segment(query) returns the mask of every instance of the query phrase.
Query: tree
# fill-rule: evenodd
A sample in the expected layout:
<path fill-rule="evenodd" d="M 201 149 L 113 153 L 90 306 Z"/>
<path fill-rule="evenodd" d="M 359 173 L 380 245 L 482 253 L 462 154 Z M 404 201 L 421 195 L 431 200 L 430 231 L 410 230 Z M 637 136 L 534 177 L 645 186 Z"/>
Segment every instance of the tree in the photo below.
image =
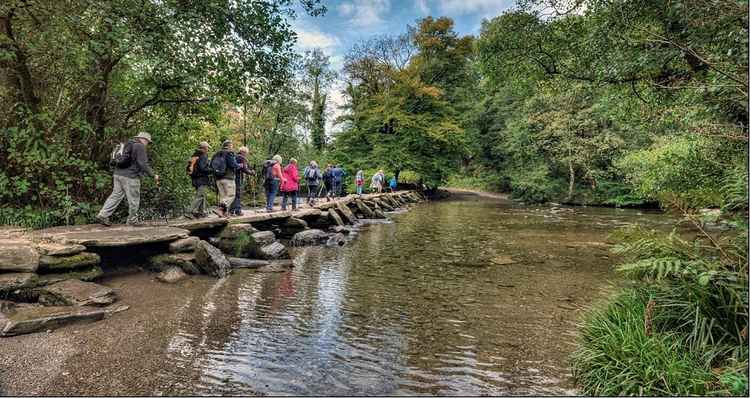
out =
<path fill-rule="evenodd" d="M 327 90 L 337 75 L 332 70 L 330 64 L 330 59 L 319 48 L 305 54 L 304 65 L 304 79 L 308 87 L 310 100 L 310 130 L 313 146 L 319 151 L 323 149 L 326 143 L 326 134 L 325 130 L 326 118 L 326 112 Z"/>

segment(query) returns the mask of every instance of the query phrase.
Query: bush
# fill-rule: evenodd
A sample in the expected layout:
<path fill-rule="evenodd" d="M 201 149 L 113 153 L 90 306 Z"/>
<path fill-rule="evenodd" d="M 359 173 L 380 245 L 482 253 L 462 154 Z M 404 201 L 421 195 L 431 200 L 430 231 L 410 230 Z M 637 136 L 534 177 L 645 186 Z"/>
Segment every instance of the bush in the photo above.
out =
<path fill-rule="evenodd" d="M 644 323 L 648 323 L 647 309 L 651 294 L 645 290 L 627 289 L 606 305 L 593 309 L 584 320 L 579 341 L 579 347 L 572 357 L 574 375 L 584 394 L 597 396 L 630 395 L 706 395 L 718 381 L 715 375 L 703 366 L 693 353 L 685 351 L 678 337 L 671 333 L 648 333 Z"/>

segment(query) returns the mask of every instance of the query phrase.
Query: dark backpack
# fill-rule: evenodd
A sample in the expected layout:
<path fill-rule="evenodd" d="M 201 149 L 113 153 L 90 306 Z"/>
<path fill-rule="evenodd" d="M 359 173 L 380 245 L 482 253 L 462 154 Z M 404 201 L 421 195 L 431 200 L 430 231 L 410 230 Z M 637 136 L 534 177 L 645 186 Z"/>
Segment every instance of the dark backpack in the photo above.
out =
<path fill-rule="evenodd" d="M 110 165 L 114 167 L 122 169 L 130 167 L 132 160 L 132 149 L 133 143 L 129 141 L 125 144 L 121 143 L 117 144 L 112 152 L 110 160 Z"/>
<path fill-rule="evenodd" d="M 210 163 L 213 173 L 216 178 L 221 178 L 225 176 L 227 168 L 225 151 L 220 151 L 213 156 Z"/>
<path fill-rule="evenodd" d="M 319 173 L 318 168 L 316 168 L 308 167 L 308 168 L 305 172 L 305 177 L 308 181 L 313 182 L 317 182 L 317 181 L 320 177 Z"/>
<path fill-rule="evenodd" d="M 263 162 L 262 169 L 262 174 L 264 177 L 264 184 L 266 184 L 270 182 L 273 178 L 273 166 L 277 162 L 273 160 L 267 160 Z"/>

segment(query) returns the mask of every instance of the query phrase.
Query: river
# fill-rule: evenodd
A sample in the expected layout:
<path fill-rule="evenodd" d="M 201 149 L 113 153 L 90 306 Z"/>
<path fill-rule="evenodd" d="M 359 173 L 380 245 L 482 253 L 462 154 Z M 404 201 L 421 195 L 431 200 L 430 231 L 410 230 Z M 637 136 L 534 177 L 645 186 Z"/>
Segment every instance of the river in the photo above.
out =
<path fill-rule="evenodd" d="M 566 359 L 574 348 L 576 323 L 587 306 L 610 293 L 617 282 L 606 238 L 615 227 L 637 223 L 659 228 L 669 226 L 668 216 L 636 210 L 524 206 L 506 200 L 461 194 L 449 200 L 417 205 L 409 211 L 392 215 L 392 221 L 365 225 L 344 248 L 316 247 L 293 249 L 295 268 L 287 273 L 260 273 L 241 269 L 222 281 L 201 276 L 179 285 L 164 285 L 153 281 L 153 276 L 142 272 L 108 277 L 103 283 L 115 288 L 131 309 L 102 322 L 67 327 L 57 331 L 2 340 L 0 350 L 0 391 L 13 394 L 113 394 L 376 395 L 493 395 L 516 394 L 554 395 L 576 393 Z"/>

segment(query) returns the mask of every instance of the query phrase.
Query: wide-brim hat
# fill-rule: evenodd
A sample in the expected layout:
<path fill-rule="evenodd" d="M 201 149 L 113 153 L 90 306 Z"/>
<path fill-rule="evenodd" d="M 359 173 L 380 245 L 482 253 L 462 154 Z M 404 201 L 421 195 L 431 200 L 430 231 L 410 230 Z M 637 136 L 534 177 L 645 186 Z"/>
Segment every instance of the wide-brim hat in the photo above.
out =
<path fill-rule="evenodd" d="M 146 140 L 150 143 L 152 143 L 152 139 L 150 134 L 146 132 L 139 132 L 138 135 L 135 136 L 135 138 L 142 138 Z"/>

